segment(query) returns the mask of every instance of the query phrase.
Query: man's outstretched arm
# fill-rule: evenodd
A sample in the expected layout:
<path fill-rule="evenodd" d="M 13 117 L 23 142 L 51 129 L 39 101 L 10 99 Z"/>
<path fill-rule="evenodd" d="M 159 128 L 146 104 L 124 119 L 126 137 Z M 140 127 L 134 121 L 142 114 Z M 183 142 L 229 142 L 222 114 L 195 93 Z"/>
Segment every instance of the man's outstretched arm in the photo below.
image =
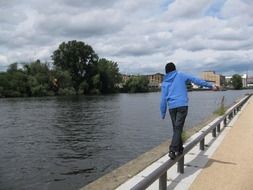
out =
<path fill-rule="evenodd" d="M 198 78 L 190 75 L 186 75 L 185 73 L 185 76 L 186 80 L 190 80 L 192 82 L 197 85 L 206 87 L 211 89 L 215 89 L 218 88 L 214 85 L 205 81 L 205 80 Z"/>

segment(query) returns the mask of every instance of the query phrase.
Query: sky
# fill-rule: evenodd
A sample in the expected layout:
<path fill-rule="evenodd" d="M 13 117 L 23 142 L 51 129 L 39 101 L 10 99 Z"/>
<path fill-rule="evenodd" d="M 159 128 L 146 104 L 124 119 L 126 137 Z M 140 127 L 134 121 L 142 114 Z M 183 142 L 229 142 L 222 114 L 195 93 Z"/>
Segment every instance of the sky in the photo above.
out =
<path fill-rule="evenodd" d="M 36 60 L 51 62 L 51 55 L 58 47 L 60 43 L 72 40 L 82 41 L 92 47 L 99 57 L 117 62 L 121 73 L 128 74 L 142 74 L 163 73 L 165 64 L 169 62 L 174 62 L 178 70 L 199 75 L 202 71 L 213 70 L 223 75 L 240 74 L 247 73 L 253 76 L 253 0 L 247 0 L 121 0 L 0 0 L 0 71 L 5 71 L 10 63 L 17 62 L 28 62 Z"/>

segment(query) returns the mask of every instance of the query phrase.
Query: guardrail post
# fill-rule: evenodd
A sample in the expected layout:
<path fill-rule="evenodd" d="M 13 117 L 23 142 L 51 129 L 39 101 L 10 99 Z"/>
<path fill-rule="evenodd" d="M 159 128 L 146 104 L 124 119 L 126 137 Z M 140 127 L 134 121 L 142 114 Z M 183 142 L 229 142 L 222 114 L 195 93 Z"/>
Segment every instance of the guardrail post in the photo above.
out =
<path fill-rule="evenodd" d="M 228 126 L 227 125 L 227 119 L 225 115 L 224 122 L 224 127 Z"/>
<path fill-rule="evenodd" d="M 183 174 L 184 172 L 184 155 L 178 162 L 177 172 Z"/>
<path fill-rule="evenodd" d="M 200 142 L 200 150 L 204 150 L 205 148 L 205 139 L 203 138 Z"/>
<path fill-rule="evenodd" d="M 216 137 L 216 126 L 212 131 L 212 137 Z"/>
<path fill-rule="evenodd" d="M 159 181 L 159 190 L 167 190 L 167 170 L 165 173 L 160 176 Z"/>
<path fill-rule="evenodd" d="M 218 124 L 217 127 L 217 132 L 220 133 L 220 124 Z"/>

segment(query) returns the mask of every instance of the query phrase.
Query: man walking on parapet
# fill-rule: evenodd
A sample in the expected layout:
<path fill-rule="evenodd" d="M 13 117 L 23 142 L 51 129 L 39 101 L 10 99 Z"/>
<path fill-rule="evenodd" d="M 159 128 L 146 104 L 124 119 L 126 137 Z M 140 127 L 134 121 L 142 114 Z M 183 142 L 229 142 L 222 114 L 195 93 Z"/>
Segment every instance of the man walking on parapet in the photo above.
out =
<path fill-rule="evenodd" d="M 165 70 L 166 74 L 162 83 L 161 96 L 160 110 L 161 114 L 161 118 L 164 119 L 167 111 L 167 106 L 169 107 L 169 111 L 172 122 L 173 128 L 173 136 L 169 150 L 169 156 L 171 159 L 175 159 L 177 155 L 183 154 L 183 149 L 182 134 L 184 123 L 187 115 L 188 109 L 188 98 L 187 91 L 186 82 L 190 81 L 197 85 L 207 87 L 211 89 L 217 89 L 216 86 L 209 83 L 203 80 L 197 78 L 177 71 L 174 63 L 170 62 L 165 66 Z"/>

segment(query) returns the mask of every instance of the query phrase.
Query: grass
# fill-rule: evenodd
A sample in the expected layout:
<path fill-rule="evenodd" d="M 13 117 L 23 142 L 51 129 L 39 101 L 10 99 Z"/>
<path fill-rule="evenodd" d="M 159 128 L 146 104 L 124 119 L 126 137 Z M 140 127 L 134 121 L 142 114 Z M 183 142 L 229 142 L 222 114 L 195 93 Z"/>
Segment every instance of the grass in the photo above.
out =
<path fill-rule="evenodd" d="M 181 135 L 183 143 L 189 138 L 189 133 L 188 135 L 186 131 L 183 131 Z"/>
<path fill-rule="evenodd" d="M 225 105 L 224 107 L 224 102 L 225 98 L 223 95 L 221 102 L 221 103 L 218 109 L 214 111 L 214 114 L 221 116 L 225 114 L 226 110 Z"/>
<path fill-rule="evenodd" d="M 221 106 L 213 113 L 220 116 L 224 115 L 226 110 L 224 106 Z"/>

